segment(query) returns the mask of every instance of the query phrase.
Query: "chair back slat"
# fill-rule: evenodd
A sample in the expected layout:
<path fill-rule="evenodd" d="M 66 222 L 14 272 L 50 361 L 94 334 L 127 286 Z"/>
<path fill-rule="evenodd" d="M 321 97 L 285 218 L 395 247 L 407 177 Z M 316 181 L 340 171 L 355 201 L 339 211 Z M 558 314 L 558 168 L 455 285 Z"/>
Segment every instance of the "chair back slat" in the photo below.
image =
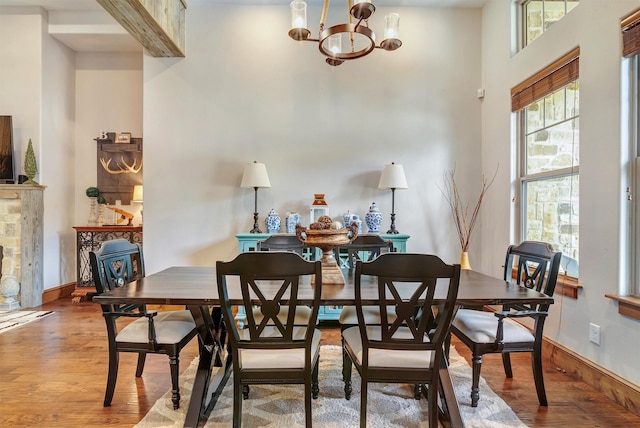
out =
<path fill-rule="evenodd" d="M 303 242 L 298 239 L 296 235 L 272 235 L 267 238 L 257 242 L 256 251 L 292 251 L 304 257 L 304 248 L 306 247 Z"/>
<path fill-rule="evenodd" d="M 300 255 L 290 252 L 246 252 L 238 255 L 234 260 L 227 262 L 217 261 L 216 267 L 219 295 L 222 301 L 223 318 L 232 319 L 230 295 L 233 287 L 239 289 L 246 315 L 245 327 L 240 331 L 236 323 L 229 323 L 234 350 L 245 348 L 302 348 L 310 343 L 317 319 L 322 286 L 321 267 L 320 261 L 310 262 L 303 259 Z M 299 299 L 299 289 L 301 285 L 301 276 L 312 276 L 315 280 L 313 302 L 310 319 L 303 325 L 296 324 L 296 311 L 303 306 Z M 254 310 L 257 306 L 262 316 L 257 318 Z M 278 316 L 284 311 L 288 311 L 286 318 Z M 300 327 L 304 329 L 304 334 L 300 334 Z M 311 287 L 306 281 L 304 287 Z"/>
<path fill-rule="evenodd" d="M 547 243 L 535 241 L 524 241 L 518 245 L 512 245 L 507 249 L 504 272 L 504 280 L 511 282 L 515 280 L 516 284 L 538 291 L 550 296 L 554 294 L 562 253 L 553 251 L 552 247 Z M 545 311 L 549 309 L 549 304 L 512 304 L 507 307 L 519 310 L 538 310 Z M 513 273 L 515 269 L 515 278 L 513 278 Z"/>
<path fill-rule="evenodd" d="M 396 349 L 401 350 L 430 350 L 440 352 L 452 319 L 459 286 L 460 265 L 448 265 L 435 255 L 399 253 L 384 253 L 371 262 L 357 261 L 355 275 L 355 290 L 356 310 L 364 348 Z M 362 302 L 362 288 L 367 286 L 361 280 L 364 275 L 374 276 L 377 281 L 376 306 L 381 315 L 381 337 L 368 337 Z M 446 289 L 446 298 L 444 303 L 435 301 L 435 291 Z M 392 323 L 388 323 L 389 317 L 387 311 L 389 306 L 393 307 L 396 318 Z M 436 302 L 440 309 L 435 311 Z"/>
<path fill-rule="evenodd" d="M 359 253 L 364 253 L 365 257 L 364 261 L 371 261 L 378 257 L 383 251 L 385 248 L 389 253 L 394 251 L 393 241 L 385 240 L 378 235 L 358 235 L 351 243 L 343 247 L 336 247 L 334 251 L 336 259 L 339 259 L 340 250 L 346 249 L 347 253 L 347 260 L 348 268 L 351 269 L 355 267 L 355 262 L 361 258 Z"/>
<path fill-rule="evenodd" d="M 116 239 L 109 241 L 105 241 L 97 251 L 90 251 L 89 256 L 93 278 L 97 294 L 103 293 L 125 285 L 133 281 L 141 278 L 145 276 L 144 260 L 141 244 L 134 244 L 125 239 Z M 137 310 L 144 305 L 115 304 L 113 305 L 102 305 L 104 311 L 128 311 Z"/>

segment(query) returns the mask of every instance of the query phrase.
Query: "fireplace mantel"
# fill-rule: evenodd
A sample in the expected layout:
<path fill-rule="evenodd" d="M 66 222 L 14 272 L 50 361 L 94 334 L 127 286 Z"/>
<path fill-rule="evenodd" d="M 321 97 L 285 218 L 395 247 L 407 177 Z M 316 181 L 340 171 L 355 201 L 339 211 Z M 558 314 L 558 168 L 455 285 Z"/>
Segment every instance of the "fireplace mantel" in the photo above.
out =
<path fill-rule="evenodd" d="M 43 219 L 44 209 L 43 196 L 44 186 L 19 184 L 0 184 L 0 245 L 4 247 L 4 256 L 2 266 L 3 274 L 16 276 L 20 284 L 19 300 L 22 308 L 36 307 L 42 305 L 43 279 Z"/>

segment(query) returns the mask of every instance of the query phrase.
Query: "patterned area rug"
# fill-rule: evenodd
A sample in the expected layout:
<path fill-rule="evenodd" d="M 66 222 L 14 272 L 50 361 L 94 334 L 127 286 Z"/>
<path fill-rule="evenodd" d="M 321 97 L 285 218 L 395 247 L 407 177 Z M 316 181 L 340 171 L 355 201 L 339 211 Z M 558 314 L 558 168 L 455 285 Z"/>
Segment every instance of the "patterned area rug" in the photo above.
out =
<path fill-rule="evenodd" d="M 320 397 L 313 401 L 313 426 L 318 427 L 359 427 L 360 379 L 355 369 L 352 377 L 353 391 L 351 400 L 345 401 L 341 371 L 342 362 L 340 346 L 323 346 L 321 350 L 320 375 Z M 472 408 L 470 402 L 471 368 L 452 346 L 450 356 L 450 370 L 462 416 L 466 426 L 471 428 L 526 427 L 506 403 L 489 388 L 483 378 L 480 382 L 480 401 L 477 408 Z M 243 402 L 243 427 L 304 427 L 303 385 L 268 386 L 252 386 L 249 399 Z M 367 427 L 395 428 L 428 427 L 427 418 L 426 399 L 417 401 L 413 399 L 413 385 L 371 384 L 369 388 Z M 134 428 L 182 427 L 197 363 L 197 357 L 180 377 L 182 402 L 178 411 L 173 411 L 170 390 L 158 400 L 150 411 Z M 232 380 L 230 379 L 204 428 L 230 427 L 232 419 Z"/>
<path fill-rule="evenodd" d="M 39 320 L 49 315 L 53 314 L 53 311 L 0 311 L 0 334 L 31 322 Z"/>

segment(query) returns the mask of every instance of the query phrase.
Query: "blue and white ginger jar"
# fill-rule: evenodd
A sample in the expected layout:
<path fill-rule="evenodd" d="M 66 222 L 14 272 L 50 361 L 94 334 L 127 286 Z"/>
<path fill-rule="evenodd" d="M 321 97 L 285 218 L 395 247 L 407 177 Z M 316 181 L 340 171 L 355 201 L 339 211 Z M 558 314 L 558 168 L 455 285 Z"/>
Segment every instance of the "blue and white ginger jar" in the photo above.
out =
<path fill-rule="evenodd" d="M 295 212 L 286 213 L 285 222 L 286 233 L 293 234 L 295 234 L 296 225 L 301 223 L 301 217 L 299 213 Z"/>
<path fill-rule="evenodd" d="M 268 233 L 279 233 L 281 224 L 281 220 L 277 213 L 274 209 L 271 209 L 271 210 L 265 221 Z"/>
<path fill-rule="evenodd" d="M 375 202 L 373 202 L 370 207 L 369 212 L 365 216 L 365 221 L 367 225 L 369 233 L 380 233 L 380 227 L 382 223 L 382 215 L 379 211 L 377 206 Z"/>

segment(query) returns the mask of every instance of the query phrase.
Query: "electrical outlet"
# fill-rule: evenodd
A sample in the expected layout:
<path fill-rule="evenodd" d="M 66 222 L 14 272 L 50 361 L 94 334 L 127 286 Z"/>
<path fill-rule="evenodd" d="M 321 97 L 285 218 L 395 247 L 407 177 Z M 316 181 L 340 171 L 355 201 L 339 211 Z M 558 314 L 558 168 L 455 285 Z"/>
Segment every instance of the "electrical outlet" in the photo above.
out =
<path fill-rule="evenodd" d="M 593 343 L 597 345 L 600 345 L 600 326 L 596 325 L 597 324 L 590 323 L 589 326 L 589 340 Z"/>

